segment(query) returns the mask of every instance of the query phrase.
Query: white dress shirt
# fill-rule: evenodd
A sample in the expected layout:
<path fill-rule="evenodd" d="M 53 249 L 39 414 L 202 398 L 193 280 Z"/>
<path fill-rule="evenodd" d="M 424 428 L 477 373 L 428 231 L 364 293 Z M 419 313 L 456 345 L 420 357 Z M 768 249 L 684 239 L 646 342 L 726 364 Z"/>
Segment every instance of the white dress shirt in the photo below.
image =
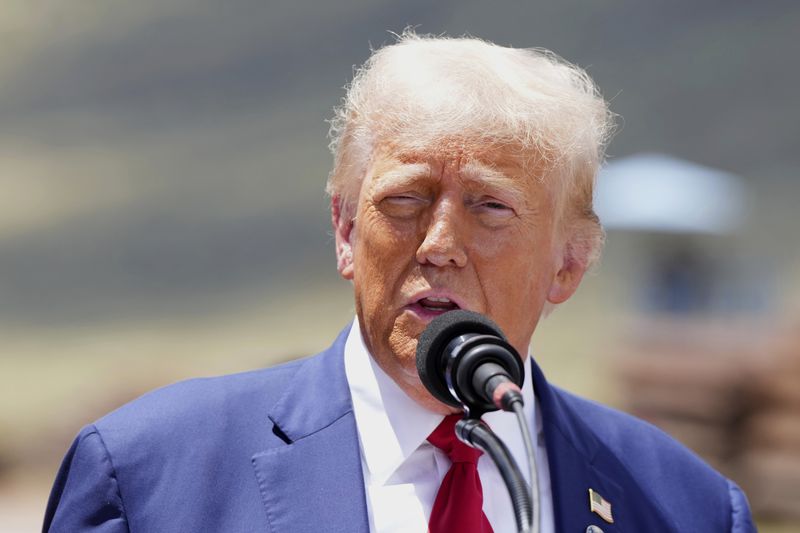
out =
<path fill-rule="evenodd" d="M 345 344 L 345 368 L 353 403 L 358 432 L 371 533 L 427 532 L 428 521 L 440 483 L 450 467 L 450 461 L 445 454 L 426 441 L 428 437 L 444 416 L 426 410 L 406 395 L 399 387 L 374 361 L 367 351 L 356 318 Z M 522 390 L 527 421 L 535 420 L 531 431 L 539 438 L 534 439 L 540 497 L 539 501 L 541 533 L 554 533 L 551 487 L 544 439 L 541 430 L 541 414 L 535 402 L 530 376 L 530 356 L 525 361 L 526 380 Z M 516 523 L 510 498 L 501 476 L 491 459 L 484 454 L 479 458 L 478 469 L 483 490 L 483 509 L 495 533 L 516 532 Z M 528 483 L 530 477 L 523 440 L 514 414 L 501 412 L 486 413 L 483 418 L 509 448 Z"/>

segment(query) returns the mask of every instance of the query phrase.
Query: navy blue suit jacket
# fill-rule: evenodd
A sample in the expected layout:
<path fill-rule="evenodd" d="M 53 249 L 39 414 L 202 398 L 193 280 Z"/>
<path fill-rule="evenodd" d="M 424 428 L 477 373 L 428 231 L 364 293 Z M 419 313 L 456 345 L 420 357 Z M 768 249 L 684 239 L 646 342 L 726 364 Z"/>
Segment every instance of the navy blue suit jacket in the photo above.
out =
<path fill-rule="evenodd" d="M 273 532 L 368 532 L 368 521 L 357 433 L 343 362 L 346 330 L 328 350 L 315 356 L 269 369 L 218 378 L 190 380 L 148 394 L 83 429 L 70 449 L 58 473 L 46 512 L 43 530 L 55 532 Z M 551 476 L 556 528 L 559 533 L 582 533 L 592 523 L 606 532 L 755 532 L 745 497 L 739 489 L 657 428 L 623 414 L 550 386 L 534 364 L 533 382 L 541 409 Z M 588 491 L 591 487 L 612 504 L 613 525 L 590 512 Z"/>

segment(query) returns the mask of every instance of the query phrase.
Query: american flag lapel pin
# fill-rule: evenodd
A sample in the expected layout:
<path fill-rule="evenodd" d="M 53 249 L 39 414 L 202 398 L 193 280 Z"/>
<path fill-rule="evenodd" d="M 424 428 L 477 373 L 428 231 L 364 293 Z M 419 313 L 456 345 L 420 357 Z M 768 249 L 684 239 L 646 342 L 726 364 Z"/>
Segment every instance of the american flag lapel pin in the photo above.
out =
<path fill-rule="evenodd" d="M 589 491 L 590 511 L 595 513 L 608 523 L 614 523 L 611 507 L 611 503 L 603 498 L 601 495 L 590 488 Z"/>

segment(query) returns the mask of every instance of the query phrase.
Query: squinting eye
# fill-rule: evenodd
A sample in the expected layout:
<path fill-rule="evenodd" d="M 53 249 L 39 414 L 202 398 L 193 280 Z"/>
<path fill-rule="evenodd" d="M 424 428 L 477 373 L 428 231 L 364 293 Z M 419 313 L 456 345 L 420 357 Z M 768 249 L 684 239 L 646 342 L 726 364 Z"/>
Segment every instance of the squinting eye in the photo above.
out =
<path fill-rule="evenodd" d="M 513 213 L 513 208 L 501 202 L 493 200 L 486 200 L 477 204 L 477 207 L 483 210 L 491 213 L 500 214 L 508 214 Z"/>
<path fill-rule="evenodd" d="M 516 216 L 516 212 L 513 207 L 501 201 L 491 198 L 480 200 L 473 204 L 473 208 L 483 223 L 491 227 L 499 227 L 508 223 Z"/>
<path fill-rule="evenodd" d="M 402 195 L 396 195 L 394 196 L 390 196 L 385 199 L 388 201 L 403 204 L 411 203 L 420 201 L 420 199 L 416 197 L 412 196 Z"/>
<path fill-rule="evenodd" d="M 416 217 L 425 204 L 425 200 L 416 196 L 399 194 L 395 195 L 387 196 L 380 201 L 380 209 L 388 216 L 400 219 L 410 219 Z"/>

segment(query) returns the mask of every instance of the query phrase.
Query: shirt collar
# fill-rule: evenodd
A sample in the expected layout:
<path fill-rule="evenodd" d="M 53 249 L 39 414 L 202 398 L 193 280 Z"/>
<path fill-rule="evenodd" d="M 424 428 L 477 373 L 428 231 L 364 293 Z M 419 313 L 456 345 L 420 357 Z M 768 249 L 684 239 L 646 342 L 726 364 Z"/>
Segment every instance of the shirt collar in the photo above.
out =
<path fill-rule="evenodd" d="M 345 369 L 353 403 L 354 410 L 364 461 L 370 475 L 371 482 L 382 485 L 426 439 L 443 417 L 425 409 L 409 397 L 380 367 L 370 355 L 363 341 L 357 318 L 353 324 L 345 345 Z"/>
<path fill-rule="evenodd" d="M 427 437 L 443 419 L 442 415 L 427 410 L 410 398 L 380 367 L 370 355 L 363 340 L 358 320 L 354 319 L 345 346 L 345 370 L 351 394 L 364 463 L 369 473 L 371 483 L 383 485 L 414 451 L 427 442 Z M 504 441 L 509 437 L 512 441 L 521 439 L 515 417 L 500 412 L 486 413 L 483 418 Z M 523 389 L 526 420 L 534 420 L 535 426 L 532 430 L 541 439 L 540 431 L 541 425 L 539 410 L 535 408 L 535 397 L 533 393 L 529 356 L 525 361 L 525 382 Z"/>

